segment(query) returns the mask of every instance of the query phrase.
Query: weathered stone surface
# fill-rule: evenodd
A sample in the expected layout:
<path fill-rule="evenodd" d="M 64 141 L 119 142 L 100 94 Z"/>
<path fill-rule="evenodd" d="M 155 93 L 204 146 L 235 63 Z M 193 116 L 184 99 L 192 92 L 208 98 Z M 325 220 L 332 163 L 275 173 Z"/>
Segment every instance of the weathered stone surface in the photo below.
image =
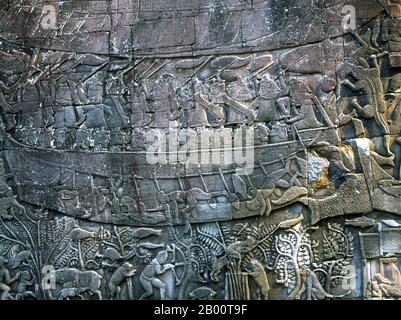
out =
<path fill-rule="evenodd" d="M 401 34 L 401 4 L 399 0 L 312 1 L 302 0 L 218 0 L 98 0 L 78 1 L 0 0 L 0 299 L 362 299 L 391 299 L 400 297 L 401 213 L 400 159 L 401 155 Z"/>

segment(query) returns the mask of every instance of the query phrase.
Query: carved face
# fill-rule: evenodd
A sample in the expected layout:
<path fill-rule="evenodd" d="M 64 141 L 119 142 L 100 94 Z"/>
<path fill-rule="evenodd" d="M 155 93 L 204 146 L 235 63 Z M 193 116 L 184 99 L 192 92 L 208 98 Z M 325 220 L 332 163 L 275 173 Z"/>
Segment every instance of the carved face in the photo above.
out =
<path fill-rule="evenodd" d="M 247 246 L 248 245 L 251 246 L 255 243 L 255 239 L 251 236 L 248 236 L 245 242 Z"/>
<path fill-rule="evenodd" d="M 280 92 L 280 89 L 275 81 L 266 77 L 261 80 L 259 90 L 259 95 L 266 98 L 272 97 L 273 98 L 277 96 Z"/>
<path fill-rule="evenodd" d="M 63 145 L 65 141 L 65 131 L 61 130 L 56 130 L 55 135 L 55 145 L 59 147 L 63 146 Z"/>
<path fill-rule="evenodd" d="M 224 81 L 220 81 L 222 80 L 218 81 L 217 81 L 212 84 L 211 84 L 210 88 L 210 92 L 213 97 L 218 95 L 224 92 L 225 90 L 225 85 Z"/>
<path fill-rule="evenodd" d="M 155 96 L 162 98 L 170 95 L 172 90 L 174 90 L 174 86 L 173 81 L 174 83 L 174 77 L 171 75 L 167 74 L 163 74 L 155 83 L 154 87 L 153 88 L 153 92 Z"/>
<path fill-rule="evenodd" d="M 252 259 L 250 262 L 251 266 L 253 269 L 253 270 L 257 270 L 261 265 L 261 263 L 256 259 Z"/>
<path fill-rule="evenodd" d="M 133 270 L 134 268 L 134 267 L 131 263 L 127 262 L 124 262 L 123 267 L 125 270 L 125 271 L 129 272 Z"/>
<path fill-rule="evenodd" d="M 327 93 L 332 91 L 336 88 L 337 84 L 337 82 L 335 78 L 330 76 L 327 76 L 323 78 L 321 82 L 321 88 L 324 92 L 328 92 Z"/>
<path fill-rule="evenodd" d="M 157 200 L 161 203 L 164 204 L 164 203 L 168 203 L 169 201 L 169 199 L 167 195 L 161 190 L 159 191 L 161 192 L 156 193 Z"/>
<path fill-rule="evenodd" d="M 156 258 L 157 260 L 160 264 L 164 264 L 166 263 L 168 259 L 168 255 L 167 251 L 164 250 L 164 251 L 159 252 Z"/>

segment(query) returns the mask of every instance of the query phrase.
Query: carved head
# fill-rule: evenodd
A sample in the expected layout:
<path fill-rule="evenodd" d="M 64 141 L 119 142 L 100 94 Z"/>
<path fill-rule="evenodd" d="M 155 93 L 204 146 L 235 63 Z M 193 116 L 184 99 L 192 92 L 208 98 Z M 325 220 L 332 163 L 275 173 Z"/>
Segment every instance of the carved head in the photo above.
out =
<path fill-rule="evenodd" d="M 254 258 L 250 260 L 250 264 L 252 269 L 256 271 L 256 270 L 261 269 L 263 270 L 264 269 L 262 264 L 256 259 Z"/>
<path fill-rule="evenodd" d="M 393 17 L 401 18 L 401 1 L 399 0 L 389 0 L 389 14 Z"/>
<path fill-rule="evenodd" d="M 222 93 L 225 92 L 225 82 L 219 78 L 218 78 L 211 84 L 209 89 L 212 96 L 213 97 L 217 96 Z"/>
<path fill-rule="evenodd" d="M 64 145 L 66 137 L 66 133 L 64 129 L 57 129 L 55 132 L 54 137 L 55 141 L 55 145 L 58 147 L 62 147 Z"/>
<path fill-rule="evenodd" d="M 158 203 L 164 204 L 169 202 L 169 198 L 167 194 L 162 190 L 158 190 L 160 191 L 155 193 L 156 199 L 160 202 Z"/>
<path fill-rule="evenodd" d="M 170 93 L 171 90 L 174 90 L 174 76 L 170 74 L 166 73 L 163 73 L 156 81 L 153 90 L 155 94 L 165 94 Z"/>
<path fill-rule="evenodd" d="M 337 82 L 335 74 L 327 74 L 321 81 L 321 89 L 325 92 L 327 93 L 332 91 L 336 88 L 337 84 Z"/>
<path fill-rule="evenodd" d="M 248 235 L 245 241 L 246 245 L 247 245 L 251 246 L 255 244 L 256 241 L 255 238 L 249 235 L 249 237 Z"/>
<path fill-rule="evenodd" d="M 299 272 L 301 276 L 305 277 L 308 276 L 308 275 L 310 271 L 310 269 L 306 266 L 305 266 L 301 268 Z"/>
<path fill-rule="evenodd" d="M 160 264 L 165 264 L 167 262 L 168 258 L 168 254 L 167 250 L 162 250 L 164 251 L 161 251 L 157 254 L 156 259 Z"/>
<path fill-rule="evenodd" d="M 123 267 L 125 271 L 130 272 L 134 271 L 134 267 L 131 263 L 127 262 L 124 262 L 122 266 Z"/>
<path fill-rule="evenodd" d="M 261 97 L 268 98 L 272 98 L 276 97 L 279 92 L 281 91 L 276 82 L 267 75 L 264 75 L 261 80 L 259 86 L 259 94 Z"/>
<path fill-rule="evenodd" d="M 29 271 L 22 271 L 21 273 L 20 271 L 21 279 L 24 280 L 28 280 L 26 281 L 30 280 L 31 276 Z"/>

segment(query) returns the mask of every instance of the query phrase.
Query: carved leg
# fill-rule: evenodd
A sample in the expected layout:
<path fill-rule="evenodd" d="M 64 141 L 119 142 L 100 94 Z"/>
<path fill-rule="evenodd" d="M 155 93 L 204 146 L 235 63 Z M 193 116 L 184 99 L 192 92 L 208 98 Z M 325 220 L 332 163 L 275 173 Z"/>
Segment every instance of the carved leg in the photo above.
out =
<path fill-rule="evenodd" d="M 354 108 L 357 113 L 362 117 L 366 119 L 371 119 L 374 115 L 374 107 L 373 109 L 372 105 L 368 104 L 363 107 L 359 104 L 357 99 L 353 99 L 350 104 L 350 106 Z"/>
<path fill-rule="evenodd" d="M 160 291 L 160 296 L 161 300 L 166 300 L 166 284 L 162 281 L 160 279 L 154 278 L 152 281 L 152 285 L 154 288 L 158 288 Z"/>
<path fill-rule="evenodd" d="M 387 165 L 393 167 L 394 167 L 394 156 L 392 157 L 384 157 L 373 151 L 371 151 L 371 154 L 374 160 L 380 165 Z"/>
<path fill-rule="evenodd" d="M 363 123 L 360 119 L 352 119 L 352 120 L 354 127 L 355 133 L 358 138 L 366 137 L 366 132 Z"/>
<path fill-rule="evenodd" d="M 279 98 L 277 101 L 277 105 L 280 112 L 285 116 L 289 116 L 290 112 L 289 110 L 290 108 L 290 102 L 288 98 L 286 97 L 282 98 Z"/>
<path fill-rule="evenodd" d="M 2 283 L 0 283 L 0 291 L 4 291 L 3 292 L 1 296 L 0 300 L 7 300 L 9 296 L 9 293 L 11 289 L 6 285 Z"/>
<path fill-rule="evenodd" d="M 340 114 L 338 118 L 339 124 L 341 126 L 343 126 L 353 121 L 353 118 L 358 115 L 354 109 L 351 113 L 344 115 L 346 114 Z"/>
<path fill-rule="evenodd" d="M 90 291 L 96 295 L 97 295 L 99 300 L 102 300 L 102 294 L 100 290 L 93 289 Z"/>
<path fill-rule="evenodd" d="M 383 294 L 387 297 L 391 296 L 390 294 L 389 289 L 391 289 L 391 285 L 381 284 L 379 284 L 379 287 Z"/>
<path fill-rule="evenodd" d="M 114 284 L 110 282 L 108 286 L 108 287 L 110 294 L 111 298 L 114 298 L 115 292 L 116 294 L 116 289 L 117 289 L 115 285 Z"/>
<path fill-rule="evenodd" d="M 342 84 L 349 88 L 353 91 L 355 91 L 353 92 L 359 91 L 365 87 L 362 84 L 362 82 L 358 82 L 355 84 L 354 84 L 348 80 L 344 80 L 340 82 L 342 83 L 340 84 Z"/>
<path fill-rule="evenodd" d="M 120 296 L 121 291 L 121 287 L 119 286 L 117 286 L 116 289 L 116 298 L 118 299 Z"/>
<path fill-rule="evenodd" d="M 383 136 L 383 141 L 386 154 L 386 156 L 390 157 L 390 158 L 394 159 L 395 156 L 393 152 L 391 152 L 391 136 L 386 134 L 386 135 Z"/>
<path fill-rule="evenodd" d="M 145 291 L 145 292 L 140 298 L 140 300 L 142 300 L 147 298 L 153 295 L 153 288 L 152 281 L 145 279 L 142 275 L 140 278 L 140 282 L 142 286 Z"/>

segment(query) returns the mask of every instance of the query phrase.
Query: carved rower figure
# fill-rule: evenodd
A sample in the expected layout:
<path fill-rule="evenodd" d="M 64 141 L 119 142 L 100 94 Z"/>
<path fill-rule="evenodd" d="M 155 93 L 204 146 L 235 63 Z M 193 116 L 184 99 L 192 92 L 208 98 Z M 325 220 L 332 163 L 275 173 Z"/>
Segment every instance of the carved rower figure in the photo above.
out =
<path fill-rule="evenodd" d="M 394 0 L 390 0 L 390 3 L 388 7 L 388 13 L 390 16 L 384 19 L 382 25 L 382 33 L 381 37 L 382 41 L 386 44 L 386 49 L 390 54 L 390 66 L 396 68 L 401 67 L 401 6 L 400 1 Z"/>
<path fill-rule="evenodd" d="M 249 125 L 253 124 L 255 120 L 255 115 L 244 103 L 249 101 L 253 99 L 253 95 L 250 91 L 247 85 L 241 80 L 230 84 L 226 87 L 225 81 L 218 79 L 211 87 L 212 103 L 221 105 L 226 107 L 226 118 L 225 125 L 231 125 L 247 123 Z"/>
<path fill-rule="evenodd" d="M 290 113 L 290 101 L 288 96 L 289 92 L 289 89 L 285 82 L 283 78 L 284 72 L 281 72 L 279 78 L 279 83 L 278 85 L 275 79 L 271 79 L 269 75 L 263 76 L 259 84 L 258 96 L 252 104 L 252 106 L 257 112 L 257 120 L 266 122 L 271 121 L 279 121 L 289 117 Z"/>
<path fill-rule="evenodd" d="M 8 219 L 8 220 L 13 218 L 13 214 L 8 210 L 14 210 L 14 208 L 18 208 L 25 212 L 25 207 L 18 203 L 14 194 L 11 188 L 7 182 L 8 175 L 5 174 L 4 164 L 2 160 L 0 160 L 0 217 L 4 219 Z"/>
<path fill-rule="evenodd" d="M 0 256 L 0 291 L 2 291 L 2 296 L 1 294 L 0 300 L 7 300 L 9 297 L 9 293 L 12 289 L 8 286 L 10 285 L 20 278 L 21 273 L 20 275 L 19 271 L 12 279 L 9 272 L 9 271 L 6 266 L 7 261 L 4 257 Z"/>
<path fill-rule="evenodd" d="M 376 136 L 381 136 L 383 140 L 383 146 L 384 152 L 383 156 L 387 157 L 391 160 L 394 160 L 394 154 L 391 152 L 390 147 L 391 140 L 390 131 L 386 117 L 387 107 L 387 103 L 384 96 L 384 92 L 385 92 L 381 78 L 381 69 L 378 62 L 378 57 L 383 55 L 371 55 L 369 59 L 373 65 L 368 68 L 365 68 L 361 66 L 349 63 L 342 65 L 346 70 L 347 75 L 351 75 L 357 80 L 355 84 L 347 79 L 343 80 L 341 83 L 349 88 L 354 92 L 362 91 L 368 100 L 366 107 L 361 107 L 355 99 L 352 103 L 358 112 L 361 113 L 365 118 L 370 116 L 375 120 L 377 132 L 372 132 Z"/>
<path fill-rule="evenodd" d="M 192 88 L 186 87 L 181 90 L 181 103 L 183 106 L 185 117 L 183 127 L 199 127 L 201 126 L 208 127 L 212 125 L 209 121 L 209 116 L 211 119 L 211 121 L 214 126 L 217 125 L 224 119 L 225 115 L 222 107 L 216 104 L 210 103 L 206 97 L 207 93 L 207 88 L 199 79 L 195 78 L 192 82 Z"/>
<path fill-rule="evenodd" d="M 379 290 L 387 297 L 401 297 L 401 274 L 396 264 L 398 259 L 394 256 L 389 255 L 389 257 L 385 258 L 382 263 L 388 264 L 390 271 L 391 279 L 387 279 L 381 273 L 377 273 L 374 277 L 374 281 L 372 281 L 372 288 L 378 287 Z M 378 290 L 375 291 L 378 292 Z"/>
<path fill-rule="evenodd" d="M 230 199 L 230 195 L 226 190 L 211 192 L 206 192 L 198 188 L 193 188 L 189 190 L 179 190 L 166 194 L 163 190 L 159 190 L 157 196 L 160 202 L 165 205 L 167 201 L 172 204 L 171 205 L 176 214 L 175 218 L 178 222 L 180 213 L 184 214 L 183 215 L 183 221 L 188 224 L 190 218 L 196 210 L 197 205 L 199 201 L 208 201 L 213 199 L 217 197 L 224 196 Z"/>
<path fill-rule="evenodd" d="M 143 83 L 141 87 L 148 103 L 149 112 L 153 113 L 152 120 L 149 127 L 156 128 L 170 128 L 170 122 L 174 122 L 178 119 L 180 115 L 178 109 L 178 104 L 174 82 L 174 76 L 170 74 L 165 73 L 160 76 L 156 81 L 150 91 L 149 91 Z"/>

